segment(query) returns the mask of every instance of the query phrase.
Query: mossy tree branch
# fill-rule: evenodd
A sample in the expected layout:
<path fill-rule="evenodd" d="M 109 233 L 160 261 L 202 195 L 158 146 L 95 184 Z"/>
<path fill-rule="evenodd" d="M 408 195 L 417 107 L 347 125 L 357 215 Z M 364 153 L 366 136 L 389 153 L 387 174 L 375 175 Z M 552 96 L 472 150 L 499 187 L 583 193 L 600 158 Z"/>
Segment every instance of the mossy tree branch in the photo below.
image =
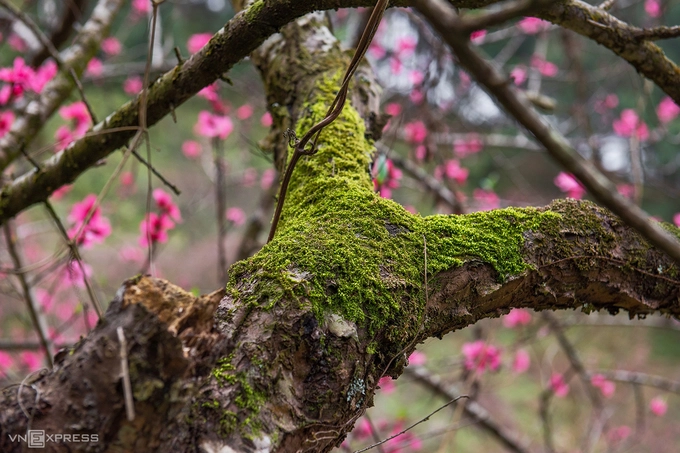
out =
<path fill-rule="evenodd" d="M 373 147 L 362 116 L 371 116 L 370 100 L 360 93 L 377 93 L 371 78 L 353 84 L 351 102 L 319 138 L 319 153 L 301 159 L 292 177 L 279 234 L 256 255 L 231 267 L 227 290 L 198 298 L 162 280 L 140 276 L 127 282 L 115 297 L 105 317 L 89 337 L 56 358 L 54 369 L 25 387 L 4 392 L 0 400 L 0 451 L 20 451 L 22 445 L 10 442 L 8 434 L 24 434 L 29 422 L 18 402 L 29 412 L 31 428 L 63 433 L 76 432 L 98 433 L 100 451 L 327 452 L 339 443 L 371 401 L 380 376 L 399 376 L 416 343 L 522 307 L 538 309 L 626 310 L 633 316 L 656 312 L 680 317 L 680 272 L 674 263 L 610 213 L 588 202 L 560 201 L 545 208 L 507 209 L 467 215 L 421 217 L 374 193 L 367 167 Z M 284 100 L 288 122 L 303 132 L 326 113 L 349 59 L 324 30 L 324 16 L 315 14 L 284 28 L 280 39 L 269 42 L 271 54 L 259 63 L 270 100 Z M 125 328 L 137 419 L 130 423 L 125 417 L 116 328 Z M 71 445 L 72 451 L 83 451 L 88 444 Z"/>
<path fill-rule="evenodd" d="M 252 7 L 230 20 L 201 51 L 160 78 L 150 87 L 147 102 L 147 125 L 152 126 L 203 88 L 216 80 L 236 63 L 251 53 L 270 36 L 295 19 L 313 11 L 344 7 L 373 6 L 373 0 L 319 0 L 300 2 L 291 2 L 280 0 L 264 2 L 260 0 L 253 3 Z M 73 181 L 102 159 L 127 143 L 134 135 L 139 124 L 140 97 L 137 97 L 113 113 L 104 121 L 93 128 L 93 133 L 43 163 L 40 170 L 35 169 L 4 186 L 0 191 L 0 224 L 27 208 L 48 198 L 54 190 Z M 666 57 L 658 46 L 640 38 L 642 29 L 628 25 L 599 9 L 577 0 L 556 2 L 536 15 L 591 38 L 609 48 L 626 60 L 680 104 L 680 69 Z M 16 121 L 12 131 L 0 140 L 0 168 L 6 168 L 38 131 L 42 123 L 56 110 L 58 103 L 41 101 L 39 113 Z M 494 0 L 461 0 L 450 2 L 462 8 L 480 8 L 498 2 Z M 69 81 L 56 92 L 61 100 L 73 89 Z M 390 6 L 408 6 L 408 0 L 394 0 Z M 83 67 L 89 56 L 78 63 Z M 278 108 L 285 108 L 285 104 L 279 104 Z M 112 5 L 118 0 L 108 0 Z M 371 122 L 379 124 L 374 117 Z"/>

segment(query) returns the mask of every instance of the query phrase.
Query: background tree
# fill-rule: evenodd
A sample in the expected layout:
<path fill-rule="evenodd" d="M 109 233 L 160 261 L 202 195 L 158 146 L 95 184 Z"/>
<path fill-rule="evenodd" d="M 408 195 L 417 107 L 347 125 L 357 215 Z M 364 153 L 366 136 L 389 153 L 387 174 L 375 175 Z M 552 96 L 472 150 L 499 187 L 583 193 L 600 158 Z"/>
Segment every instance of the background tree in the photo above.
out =
<path fill-rule="evenodd" d="M 337 7 L 375 6 L 368 2 L 234 2 L 237 11 L 216 34 L 192 34 L 184 15 L 204 15 L 204 9 L 160 2 L 0 2 L 5 11 L 5 45 L 15 50 L 0 71 L 0 162 L 6 178 L 0 194 L 6 249 L 3 251 L 2 375 L 14 383 L 3 391 L 0 442 L 3 451 L 19 451 L 28 429 L 81 436 L 48 448 L 98 451 L 328 451 L 339 445 L 372 402 L 379 385 L 387 395 L 395 378 L 404 372 L 430 393 L 448 399 L 454 422 L 408 431 L 375 448 L 383 451 L 445 450 L 454 446 L 525 451 L 641 448 L 660 451 L 677 440 L 677 431 L 663 430 L 671 441 L 645 434 L 647 403 L 651 412 L 663 416 L 667 409 L 666 396 L 645 395 L 640 386 L 677 393 L 670 361 L 658 364 L 641 352 L 664 340 L 636 338 L 608 347 L 606 352 L 639 351 L 608 362 L 588 347 L 577 348 L 568 326 L 590 323 L 581 317 L 542 314 L 539 321 L 527 309 L 625 310 L 631 317 L 658 313 L 677 318 L 679 253 L 676 228 L 649 220 L 639 205 L 670 219 L 677 209 L 677 154 L 673 149 L 679 114 L 677 55 L 654 42 L 674 39 L 678 27 L 659 25 L 662 10 L 672 24 L 673 7 L 648 0 L 644 5 L 588 5 L 577 1 L 496 3 L 486 8 L 457 13 L 447 2 L 416 0 L 412 9 L 391 11 L 376 30 L 378 16 L 344 10 L 329 15 L 317 12 Z M 388 434 L 400 434 L 407 420 L 392 416 L 364 417 L 340 448 L 350 451 Z M 548 207 L 473 212 L 510 205 L 544 205 L 553 195 L 532 190 L 554 184 L 570 198 L 581 198 L 587 191 L 617 215 L 588 202 L 552 202 Z M 340 112 L 341 85 L 351 59 L 335 35 L 360 52 L 367 50 L 374 69 L 364 61 L 350 80 L 347 104 Z M 262 248 L 277 187 L 277 171 L 289 184 L 273 240 Z M 474 324 L 472 341 L 450 340 L 414 354 L 416 344 Z M 537 404 L 531 418 L 515 400 L 507 372 L 497 373 L 505 361 L 525 382 L 514 379 L 513 388 Z M 455 380 L 424 366 L 460 352 Z M 128 279 L 116 293 L 115 283 L 129 277 L 131 265 L 152 275 Z M 678 325 L 659 318 L 636 324 L 674 329 Z M 253 65 L 234 66 L 250 54 L 264 87 L 255 84 Z M 389 199 L 393 196 L 411 211 L 465 215 L 415 216 Z M 488 435 L 453 433 L 470 422 Z M 285 176 L 294 149 L 302 155 L 288 181 Z M 262 132 L 253 115 L 270 131 L 257 148 L 252 141 Z M 324 130 L 305 147 L 303 141 L 316 123 Z M 215 225 L 204 214 L 207 201 L 215 202 Z M 227 19 L 225 5 L 215 1 L 205 3 Z M 187 37 L 188 60 L 174 42 Z M 358 38 L 364 28 L 377 32 L 373 41 Z M 191 294 L 159 278 L 161 274 L 192 290 Z M 98 323 L 101 300 L 114 299 Z M 121 107 L 120 85 L 134 98 Z M 458 2 L 457 8 L 484 8 L 485 4 Z M 260 174 L 261 201 L 251 191 Z M 615 368 L 638 365 L 644 372 L 624 372 Z M 615 381 L 629 383 L 632 390 L 616 391 Z M 405 183 L 404 172 L 425 191 Z M 146 168 L 145 191 L 136 187 Z M 596 48 L 567 29 L 604 46 Z M 635 12 L 645 9 L 644 29 Z M 481 320 L 506 315 L 501 323 Z M 403 412 L 414 422 L 416 409 Z"/>

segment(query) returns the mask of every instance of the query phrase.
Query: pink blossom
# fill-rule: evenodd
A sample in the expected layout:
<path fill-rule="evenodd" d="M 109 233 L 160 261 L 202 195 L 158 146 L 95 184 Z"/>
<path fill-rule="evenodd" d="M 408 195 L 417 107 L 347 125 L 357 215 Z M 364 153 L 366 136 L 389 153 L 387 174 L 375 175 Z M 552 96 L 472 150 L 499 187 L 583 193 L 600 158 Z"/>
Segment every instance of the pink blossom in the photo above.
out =
<path fill-rule="evenodd" d="M 172 201 L 172 196 L 160 188 L 156 188 L 153 192 L 153 197 L 162 214 L 168 215 L 172 219 L 177 222 L 181 222 L 181 214 L 178 206 Z"/>
<path fill-rule="evenodd" d="M 40 353 L 29 351 L 25 351 L 20 354 L 20 358 L 22 362 L 27 368 L 30 372 L 35 371 L 41 368 L 42 360 Z"/>
<path fill-rule="evenodd" d="M 612 109 L 618 106 L 619 102 L 618 97 L 616 94 L 609 94 L 605 97 L 604 104 L 606 108 Z"/>
<path fill-rule="evenodd" d="M 514 328 L 520 326 L 529 325 L 531 321 L 532 317 L 530 312 L 526 309 L 512 309 L 507 315 L 503 317 L 503 325 L 508 328 Z"/>
<path fill-rule="evenodd" d="M 614 444 L 617 444 L 622 442 L 629 437 L 632 432 L 631 428 L 627 426 L 623 425 L 621 426 L 615 427 L 609 430 L 606 436 L 609 441 Z"/>
<path fill-rule="evenodd" d="M 416 160 L 420 161 L 424 160 L 427 156 L 427 148 L 426 146 L 421 144 L 417 146 L 415 150 L 415 154 Z"/>
<path fill-rule="evenodd" d="M 550 389 L 552 390 L 556 397 L 560 398 L 564 398 L 569 392 L 569 386 L 564 380 L 562 374 L 557 373 L 553 373 L 550 379 L 549 384 Z"/>
<path fill-rule="evenodd" d="M 522 65 L 518 65 L 513 68 L 510 73 L 510 77 L 513 79 L 516 86 L 520 86 L 526 81 L 527 77 L 527 72 L 526 68 Z"/>
<path fill-rule="evenodd" d="M 149 13 L 151 10 L 151 0 L 132 0 L 132 7 L 135 13 L 140 14 L 140 15 Z"/>
<path fill-rule="evenodd" d="M 394 425 L 389 434 L 389 437 L 396 436 L 384 443 L 383 448 L 386 453 L 407 453 L 417 451 L 422 449 L 422 441 L 411 431 L 404 432 L 404 426 L 403 421 L 400 421 Z"/>
<path fill-rule="evenodd" d="M 412 103 L 416 105 L 418 105 L 422 103 L 424 99 L 424 94 L 422 90 L 416 88 L 412 90 L 409 94 L 409 98 Z"/>
<path fill-rule="evenodd" d="M 465 184 L 467 178 L 469 173 L 468 169 L 461 167 L 459 161 L 455 159 L 450 159 L 445 162 L 443 170 L 443 175 L 450 179 L 454 180 L 461 185 Z"/>
<path fill-rule="evenodd" d="M 676 118 L 680 113 L 680 107 L 669 97 L 665 97 L 659 104 L 657 107 L 656 112 L 659 119 L 662 124 L 666 124 Z"/>
<path fill-rule="evenodd" d="M 513 360 L 512 367 L 512 371 L 517 374 L 523 374 L 529 369 L 530 365 L 530 356 L 528 352 L 524 349 L 520 349 L 516 351 L 515 356 Z"/>
<path fill-rule="evenodd" d="M 377 60 L 378 60 L 384 57 L 386 53 L 385 49 L 379 44 L 375 41 L 373 41 L 369 47 L 368 52 L 371 57 Z"/>
<path fill-rule="evenodd" d="M 130 95 L 135 95 L 141 91 L 143 87 L 143 81 L 140 77 L 136 76 L 130 76 L 123 82 L 123 88 L 124 92 Z"/>
<path fill-rule="evenodd" d="M 25 61 L 20 57 L 16 57 L 13 62 L 12 68 L 0 68 L 0 81 L 3 81 L 7 83 L 16 85 L 13 89 L 12 95 L 18 97 L 22 95 L 24 90 L 30 88 L 32 79 L 34 78 L 35 74 L 32 68 L 25 64 Z"/>
<path fill-rule="evenodd" d="M 253 108 L 250 104 L 245 104 L 241 106 L 236 110 L 236 116 L 241 120 L 245 120 L 251 117 L 253 113 L 254 109 Z"/>
<path fill-rule="evenodd" d="M 395 57 L 394 57 L 390 59 L 390 67 L 392 74 L 397 75 L 401 73 L 402 69 L 402 63 L 400 59 Z"/>
<path fill-rule="evenodd" d="M 550 23 L 546 21 L 533 17 L 526 17 L 519 21 L 517 25 L 524 33 L 529 34 L 536 34 L 550 27 Z"/>
<path fill-rule="evenodd" d="M 618 193 L 627 198 L 632 199 L 635 193 L 635 187 L 631 184 L 618 184 L 616 187 Z"/>
<path fill-rule="evenodd" d="M 426 362 L 427 358 L 425 354 L 421 352 L 417 351 L 415 351 L 409 356 L 408 361 L 409 365 L 420 366 L 424 365 Z"/>
<path fill-rule="evenodd" d="M 217 92 L 218 88 L 217 83 L 213 83 L 208 85 L 198 92 L 198 95 L 206 99 L 212 103 L 219 101 L 219 97 Z"/>
<path fill-rule="evenodd" d="M 55 151 L 60 151 L 66 148 L 75 138 L 68 126 L 62 125 L 55 131 L 55 138 L 56 142 L 55 147 Z"/>
<path fill-rule="evenodd" d="M 408 36 L 403 36 L 398 39 L 395 47 L 395 51 L 401 56 L 407 57 L 414 53 L 417 43 L 417 37 L 413 35 L 406 35 Z"/>
<path fill-rule="evenodd" d="M 676 213 L 673 217 L 673 221 L 675 225 L 676 226 L 680 228 L 680 213 Z"/>
<path fill-rule="evenodd" d="M 276 177 L 276 172 L 273 168 L 269 168 L 264 170 L 261 177 L 260 183 L 261 189 L 265 190 L 269 189 L 273 184 Z"/>
<path fill-rule="evenodd" d="M 558 67 L 553 63 L 546 60 L 538 55 L 533 55 L 531 59 L 531 66 L 539 71 L 543 76 L 548 77 L 553 77 L 557 75 L 558 71 Z"/>
<path fill-rule="evenodd" d="M 390 115 L 394 117 L 394 116 L 398 116 L 401 112 L 402 108 L 401 104 L 394 102 L 395 103 L 390 103 L 385 106 L 385 112 Z"/>
<path fill-rule="evenodd" d="M 410 82 L 414 85 L 421 85 L 424 79 L 424 75 L 422 71 L 418 70 L 411 70 L 408 75 Z"/>
<path fill-rule="evenodd" d="M 44 311 L 49 311 L 53 303 L 53 293 L 49 292 L 42 288 L 35 288 L 35 297 L 38 302 L 43 310 Z"/>
<path fill-rule="evenodd" d="M 395 391 L 396 387 L 394 383 L 392 378 L 389 376 L 383 376 L 383 377 L 379 379 L 378 384 L 383 394 L 389 394 Z"/>
<path fill-rule="evenodd" d="M 366 418 L 362 417 L 358 422 L 355 428 L 352 432 L 352 436 L 358 440 L 361 440 L 371 438 L 373 435 L 373 430 L 371 424 Z"/>
<path fill-rule="evenodd" d="M 243 225 L 245 223 L 246 217 L 244 212 L 241 208 L 237 207 L 232 207 L 227 209 L 225 216 L 227 220 L 233 223 L 234 225 L 239 226 Z"/>
<path fill-rule="evenodd" d="M 473 197 L 478 204 L 477 209 L 479 211 L 484 211 L 489 210 L 496 209 L 500 207 L 500 199 L 496 193 L 492 190 L 487 190 L 479 188 L 475 188 L 473 192 Z"/>
<path fill-rule="evenodd" d="M 10 46 L 11 47 L 18 52 L 24 52 L 28 49 L 26 48 L 28 47 L 26 43 L 21 37 L 14 33 L 12 33 L 9 37 L 7 41 Z"/>
<path fill-rule="evenodd" d="M 120 54 L 122 47 L 120 42 L 117 38 L 113 37 L 109 37 L 102 40 L 101 47 L 104 53 L 108 55 L 113 56 Z"/>
<path fill-rule="evenodd" d="M 574 199 L 578 199 L 582 198 L 585 193 L 585 190 L 573 175 L 564 172 L 560 172 L 554 180 L 554 184 L 563 192 L 567 194 L 567 196 Z"/>
<path fill-rule="evenodd" d="M 659 0 L 646 0 L 644 7 L 646 12 L 649 16 L 653 18 L 657 18 L 661 16 L 661 4 Z"/>
<path fill-rule="evenodd" d="M 464 343 L 462 347 L 462 352 L 465 358 L 464 362 L 466 369 L 470 371 L 474 370 L 477 372 L 484 372 L 487 368 L 492 371 L 497 371 L 501 364 L 500 351 L 497 347 L 488 344 L 482 340 L 477 340 L 479 341 Z"/>
<path fill-rule="evenodd" d="M 0 113 L 0 138 L 4 136 L 8 132 L 9 132 L 13 123 L 15 119 L 15 114 L 11 111 L 7 111 Z"/>
<path fill-rule="evenodd" d="M 0 351 L 0 376 L 5 375 L 6 377 L 5 370 L 8 370 L 14 366 L 14 361 L 11 355 L 3 351 Z"/>
<path fill-rule="evenodd" d="M 74 125 L 74 135 L 78 137 L 82 136 L 89 129 L 91 122 L 89 113 L 85 104 L 83 101 L 77 101 L 59 109 L 60 116 L 64 119 L 73 121 Z"/>
<path fill-rule="evenodd" d="M 132 186 L 134 183 L 134 177 L 133 173 L 129 171 L 124 171 L 126 172 L 121 173 L 119 180 L 121 185 L 124 186 Z"/>
<path fill-rule="evenodd" d="M 482 30 L 478 30 L 474 31 L 470 34 L 470 41 L 475 44 L 480 44 L 484 42 L 485 37 L 487 34 L 487 30 L 483 29 Z"/>
<path fill-rule="evenodd" d="M 37 93 L 41 93 L 44 87 L 49 81 L 53 79 L 56 74 L 58 70 L 57 66 L 55 62 L 51 60 L 47 60 L 35 73 L 29 82 L 30 89 Z"/>
<path fill-rule="evenodd" d="M 223 140 L 224 140 L 230 135 L 233 130 L 233 124 L 231 120 L 228 116 L 221 116 L 215 115 L 207 111 L 200 111 L 197 122 L 194 129 L 197 134 L 210 138 L 214 137 L 218 137 Z"/>
<path fill-rule="evenodd" d="M 86 74 L 87 74 L 93 77 L 100 77 L 103 73 L 103 63 L 97 58 L 92 58 L 88 63 L 86 69 Z"/>
<path fill-rule="evenodd" d="M 458 157 L 463 158 L 469 155 L 477 153 L 483 149 L 483 142 L 478 134 L 471 133 L 467 135 L 465 139 L 455 139 L 453 147 L 454 151 Z"/>
<path fill-rule="evenodd" d="M 197 141 L 191 140 L 186 140 L 182 145 L 181 149 L 184 156 L 190 159 L 196 159 L 201 155 L 202 151 L 201 145 Z"/>
<path fill-rule="evenodd" d="M 615 390 L 615 383 L 606 379 L 602 374 L 596 374 L 591 377 L 591 384 L 595 387 L 599 389 L 602 394 L 605 398 L 610 398 L 614 394 Z"/>
<path fill-rule="evenodd" d="M 427 136 L 428 132 L 426 127 L 422 121 L 417 121 L 408 123 L 404 127 L 404 132 L 406 141 L 416 144 L 423 142 Z"/>
<path fill-rule="evenodd" d="M 244 170 L 242 177 L 241 184 L 245 187 L 250 187 L 254 185 L 258 175 L 257 171 L 255 168 L 249 167 Z"/>
<path fill-rule="evenodd" d="M 153 212 L 148 214 L 140 224 L 140 233 L 139 244 L 143 247 L 149 246 L 149 239 L 151 244 L 167 242 L 168 238 L 167 231 L 175 227 L 174 222 L 169 218 L 167 214 L 163 213 L 159 215 Z"/>
<path fill-rule="evenodd" d="M 55 201 L 57 201 L 63 198 L 63 196 L 67 193 L 72 189 L 72 185 L 65 185 L 56 190 L 51 194 L 51 198 Z"/>
<path fill-rule="evenodd" d="M 207 44 L 212 37 L 211 33 L 200 33 L 192 35 L 188 40 L 187 47 L 189 53 L 193 54 L 197 52 Z"/>
<path fill-rule="evenodd" d="M 654 397 L 650 402 L 649 407 L 651 412 L 655 415 L 660 417 L 666 414 L 667 410 L 667 404 L 665 400 L 660 397 Z"/>
<path fill-rule="evenodd" d="M 272 117 L 270 112 L 266 111 L 262 116 L 260 120 L 260 123 L 265 127 L 269 127 L 272 125 L 273 121 Z"/>
<path fill-rule="evenodd" d="M 105 217 L 101 215 L 101 207 L 94 208 L 97 196 L 93 194 L 89 194 L 83 201 L 74 204 L 67 219 L 74 224 L 68 231 L 69 238 L 74 239 L 78 245 L 88 248 L 97 243 L 102 243 L 104 239 L 110 235 L 112 230 L 109 220 Z"/>
<path fill-rule="evenodd" d="M 632 109 L 626 109 L 621 112 L 620 118 L 614 121 L 612 126 L 615 133 L 624 137 L 631 137 L 635 135 L 637 138 L 643 141 L 647 139 L 649 135 L 648 127 L 644 122 L 640 120 L 636 112 Z"/>

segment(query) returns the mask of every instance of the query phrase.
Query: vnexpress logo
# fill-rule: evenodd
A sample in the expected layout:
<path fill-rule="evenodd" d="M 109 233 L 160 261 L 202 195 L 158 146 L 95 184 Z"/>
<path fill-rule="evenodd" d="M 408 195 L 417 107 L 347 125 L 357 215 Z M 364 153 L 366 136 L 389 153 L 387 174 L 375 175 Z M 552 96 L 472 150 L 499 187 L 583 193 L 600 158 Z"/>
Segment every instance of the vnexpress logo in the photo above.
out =
<path fill-rule="evenodd" d="M 63 434 L 59 433 L 53 434 L 48 434 L 43 430 L 28 430 L 27 435 L 8 435 L 11 442 L 22 442 L 27 443 L 27 448 L 46 448 L 46 443 L 50 442 L 66 444 L 75 443 L 95 443 L 99 441 L 98 434 Z"/>
<path fill-rule="evenodd" d="M 27 436 L 28 438 L 28 448 L 45 448 L 45 430 L 28 430 Z"/>

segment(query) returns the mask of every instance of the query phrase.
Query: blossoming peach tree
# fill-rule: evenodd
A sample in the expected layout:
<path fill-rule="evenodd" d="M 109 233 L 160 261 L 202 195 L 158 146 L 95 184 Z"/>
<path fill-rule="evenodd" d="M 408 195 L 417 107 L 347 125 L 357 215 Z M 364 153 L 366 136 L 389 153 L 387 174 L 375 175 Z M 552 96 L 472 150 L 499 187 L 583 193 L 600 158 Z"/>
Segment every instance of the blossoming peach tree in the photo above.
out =
<path fill-rule="evenodd" d="M 197 1 L 185 4 L 160 0 L 2 1 L 0 66 L 0 217 L 4 238 L 0 261 L 0 450 L 103 451 L 299 452 L 316 451 L 674 451 L 680 435 L 672 420 L 679 415 L 676 344 L 680 309 L 677 135 L 680 131 L 680 70 L 677 65 L 680 10 L 670 1 L 617 2 L 429 0 Z"/>

